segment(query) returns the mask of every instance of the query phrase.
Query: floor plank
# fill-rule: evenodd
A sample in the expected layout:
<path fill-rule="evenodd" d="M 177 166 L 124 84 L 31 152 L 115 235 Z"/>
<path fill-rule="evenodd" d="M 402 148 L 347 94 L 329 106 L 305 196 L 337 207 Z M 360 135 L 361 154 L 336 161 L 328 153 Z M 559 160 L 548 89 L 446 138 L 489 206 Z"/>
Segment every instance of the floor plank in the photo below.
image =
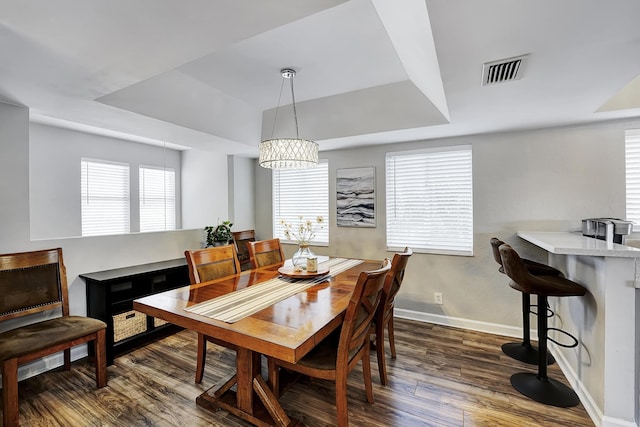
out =
<path fill-rule="evenodd" d="M 352 426 L 441 426 L 445 427 L 508 426 L 594 426 L 582 405 L 572 408 L 557 408 L 536 403 L 521 395 L 510 386 L 510 374 L 521 371 L 535 371 L 535 367 L 512 360 L 501 352 L 500 345 L 508 340 L 503 337 L 442 326 L 396 319 L 397 360 L 387 356 L 389 384 L 386 388 L 379 384 L 375 351 L 371 356 L 374 385 L 375 405 L 366 403 L 361 366 L 357 367 L 349 377 L 349 417 Z M 232 351 L 209 344 L 204 380 L 201 385 L 194 383 L 196 344 L 196 333 L 183 331 L 116 358 L 114 365 L 108 367 L 108 386 L 99 390 L 95 389 L 94 369 L 85 361 L 74 362 L 71 372 L 52 371 L 21 382 L 19 386 L 20 425 L 37 427 L 88 426 L 246 426 L 250 425 L 224 411 L 211 412 L 195 405 L 195 398 L 206 389 L 226 379 L 233 370 L 235 357 Z M 335 395 L 333 382 L 303 378 L 281 397 L 282 404 L 289 415 L 303 421 L 308 427 L 335 425 Z M 557 365 L 549 366 L 549 377 L 566 382 Z"/>

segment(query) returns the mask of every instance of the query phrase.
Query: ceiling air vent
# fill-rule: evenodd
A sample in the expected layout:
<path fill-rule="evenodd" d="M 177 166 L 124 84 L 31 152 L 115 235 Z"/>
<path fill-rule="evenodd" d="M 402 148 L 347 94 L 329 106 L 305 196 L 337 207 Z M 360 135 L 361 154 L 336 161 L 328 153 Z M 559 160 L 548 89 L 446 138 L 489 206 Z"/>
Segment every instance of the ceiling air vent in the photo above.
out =
<path fill-rule="evenodd" d="M 482 86 L 484 86 L 520 79 L 522 75 L 526 59 L 529 55 L 521 55 L 523 56 L 514 57 L 490 62 L 483 64 Z"/>

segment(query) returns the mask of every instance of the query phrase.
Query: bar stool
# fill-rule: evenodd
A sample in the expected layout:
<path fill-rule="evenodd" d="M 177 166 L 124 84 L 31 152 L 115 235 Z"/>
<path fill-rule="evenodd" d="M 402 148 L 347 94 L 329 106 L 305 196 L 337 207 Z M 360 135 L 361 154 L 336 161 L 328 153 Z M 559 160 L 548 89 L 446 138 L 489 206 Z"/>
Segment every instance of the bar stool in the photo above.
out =
<path fill-rule="evenodd" d="M 540 300 L 537 305 L 532 305 L 530 301 L 530 294 L 522 292 L 522 310 L 523 338 L 521 342 L 512 342 L 503 344 L 501 348 L 504 353 L 514 359 L 522 362 L 534 365 L 538 365 L 538 349 L 531 344 L 530 335 L 530 314 L 540 315 Z M 550 266 L 527 259 L 522 259 L 528 271 L 534 275 L 549 275 L 563 277 L 562 272 Z M 492 247 L 494 259 L 500 266 L 498 271 L 505 274 L 499 250 L 500 246 L 506 243 L 495 237 L 489 241 Z M 555 364 L 555 360 L 551 354 L 547 354 L 547 365 Z M 545 316 L 551 317 L 555 314 L 545 305 Z M 537 307 L 537 311 L 532 311 L 530 307 Z"/>
<path fill-rule="evenodd" d="M 560 346 L 571 348 L 578 345 L 578 340 L 567 332 L 554 328 L 548 328 L 546 316 L 538 315 L 538 373 L 517 373 L 511 376 L 511 385 L 522 394 L 540 403 L 561 407 L 571 407 L 580 404 L 578 396 L 571 388 L 556 380 L 547 377 L 547 341 L 550 340 Z M 499 247 L 502 263 L 506 274 L 511 279 L 510 287 L 524 293 L 538 295 L 538 306 L 546 306 L 548 297 L 553 296 L 558 297 L 581 296 L 585 295 L 586 289 L 577 283 L 560 276 L 535 276 L 528 271 L 526 266 L 515 250 L 506 243 Z M 548 337 L 548 330 L 554 330 L 562 333 L 573 339 L 573 344 L 568 345 L 560 343 Z"/>

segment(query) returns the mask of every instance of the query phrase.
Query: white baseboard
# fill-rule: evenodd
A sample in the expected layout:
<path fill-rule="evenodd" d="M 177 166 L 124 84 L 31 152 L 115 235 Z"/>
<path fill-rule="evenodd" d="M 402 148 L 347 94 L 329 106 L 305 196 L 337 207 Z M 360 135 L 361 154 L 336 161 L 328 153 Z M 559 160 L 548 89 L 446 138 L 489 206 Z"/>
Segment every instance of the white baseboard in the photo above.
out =
<path fill-rule="evenodd" d="M 512 337 L 522 337 L 522 329 L 515 327 L 448 316 L 395 308 L 394 313 L 395 317 L 412 320 L 460 328 L 470 330 Z M 566 359 L 553 343 L 549 342 L 549 349 L 555 358 L 561 370 L 579 397 L 589 416 L 597 427 L 639 427 L 637 423 L 604 416 L 602 411 L 595 402 L 593 398 L 584 385 L 580 380 Z M 537 336 L 537 331 L 532 331 L 532 336 Z"/>
<path fill-rule="evenodd" d="M 394 316 L 400 318 L 460 328 L 470 330 L 488 333 L 510 337 L 522 337 L 522 328 L 498 324 L 448 316 L 394 308 Z M 535 330 L 531 334 L 538 334 Z"/>

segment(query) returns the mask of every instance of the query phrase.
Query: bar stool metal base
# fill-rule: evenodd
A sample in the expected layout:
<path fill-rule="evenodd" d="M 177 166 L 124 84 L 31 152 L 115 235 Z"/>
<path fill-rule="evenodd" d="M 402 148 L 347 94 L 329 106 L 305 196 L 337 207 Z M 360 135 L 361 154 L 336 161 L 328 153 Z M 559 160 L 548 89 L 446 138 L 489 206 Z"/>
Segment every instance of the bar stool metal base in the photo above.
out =
<path fill-rule="evenodd" d="M 512 342 L 510 343 L 506 343 L 501 346 L 503 352 L 508 356 L 516 360 L 533 365 L 538 365 L 539 352 L 538 349 L 530 345 L 528 345 L 523 342 Z M 547 366 L 555 363 L 554 357 L 549 353 L 547 353 Z"/>
<path fill-rule="evenodd" d="M 514 388 L 522 394 L 540 403 L 558 407 L 570 407 L 577 406 L 580 402 L 578 396 L 571 388 L 556 380 L 550 378 L 542 379 L 537 375 L 533 373 L 517 373 L 511 376 L 511 383 Z"/>

